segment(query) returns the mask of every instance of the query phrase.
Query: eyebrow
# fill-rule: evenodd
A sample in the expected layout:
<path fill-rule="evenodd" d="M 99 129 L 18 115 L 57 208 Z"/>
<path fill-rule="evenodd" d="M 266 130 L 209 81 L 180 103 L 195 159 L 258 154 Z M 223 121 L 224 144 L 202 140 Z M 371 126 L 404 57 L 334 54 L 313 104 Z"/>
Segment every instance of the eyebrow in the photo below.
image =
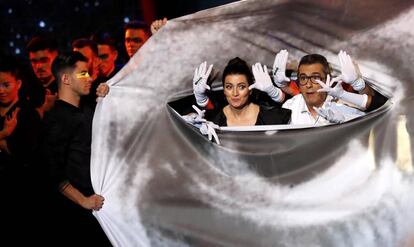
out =
<path fill-rule="evenodd" d="M 249 83 L 246 82 L 237 82 L 236 85 L 247 84 Z M 233 85 L 233 83 L 229 82 L 224 82 L 224 84 L 228 84 Z"/>
<path fill-rule="evenodd" d="M 323 75 L 321 73 L 317 72 L 312 72 L 311 75 Z M 307 74 L 305 73 L 300 73 L 299 76 L 303 76 L 301 75 L 307 76 Z"/>

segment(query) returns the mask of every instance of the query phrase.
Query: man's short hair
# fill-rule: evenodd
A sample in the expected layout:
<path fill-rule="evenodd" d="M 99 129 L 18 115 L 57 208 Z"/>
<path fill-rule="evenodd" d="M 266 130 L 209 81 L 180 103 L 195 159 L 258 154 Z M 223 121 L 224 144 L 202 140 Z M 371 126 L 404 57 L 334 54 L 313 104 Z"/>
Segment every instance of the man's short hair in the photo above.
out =
<path fill-rule="evenodd" d="M 11 74 L 17 79 L 21 79 L 21 75 L 20 66 L 21 66 L 18 62 L 16 58 L 10 55 L 0 54 L 0 72 L 6 72 Z"/>
<path fill-rule="evenodd" d="M 65 72 L 72 73 L 76 66 L 76 63 L 80 61 L 84 62 L 88 62 L 87 58 L 81 54 L 82 53 L 76 51 L 72 51 L 65 55 L 60 55 L 53 61 L 52 66 L 52 72 L 57 81 L 59 86 L 61 80 L 60 75 Z"/>
<path fill-rule="evenodd" d="M 107 32 L 102 32 L 104 33 L 96 33 L 91 36 L 91 40 L 98 44 L 99 45 L 108 45 L 111 49 L 112 50 L 116 50 L 116 46 L 115 43 L 116 43 L 114 38 L 112 38 L 111 34 Z"/>
<path fill-rule="evenodd" d="M 150 26 L 144 22 L 143 21 L 139 21 L 135 20 L 133 21 L 131 21 L 125 24 L 124 28 L 124 32 L 125 32 L 129 29 L 138 29 L 142 30 L 149 36 L 151 35 Z"/>
<path fill-rule="evenodd" d="M 331 69 L 329 64 L 326 58 L 323 56 L 319 54 L 310 54 L 303 57 L 302 58 L 299 63 L 298 70 L 298 74 L 299 72 L 299 67 L 302 65 L 320 64 L 323 66 L 323 70 L 325 74 L 326 75 L 331 74 Z"/>
<path fill-rule="evenodd" d="M 36 52 L 40 50 L 45 50 L 47 49 L 51 51 L 57 51 L 58 49 L 58 44 L 56 40 L 54 38 L 42 36 L 34 36 L 29 42 L 26 47 L 26 50 L 29 52 Z"/>
<path fill-rule="evenodd" d="M 72 48 L 76 48 L 80 49 L 85 47 L 89 47 L 97 56 L 98 52 L 97 43 L 91 40 L 92 39 L 83 38 L 79 38 L 81 39 L 77 39 L 72 42 Z"/>

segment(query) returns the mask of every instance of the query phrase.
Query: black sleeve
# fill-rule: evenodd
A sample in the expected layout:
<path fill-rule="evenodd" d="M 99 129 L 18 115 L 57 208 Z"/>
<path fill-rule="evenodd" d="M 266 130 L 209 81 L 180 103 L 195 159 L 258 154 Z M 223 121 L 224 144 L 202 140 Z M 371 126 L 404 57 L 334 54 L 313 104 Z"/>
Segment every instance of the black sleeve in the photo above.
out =
<path fill-rule="evenodd" d="M 215 114 L 210 121 L 211 121 L 216 124 L 220 126 L 227 126 L 227 119 L 222 109 L 218 110 L 220 111 L 215 111 Z M 208 118 L 207 120 L 209 120 Z"/>
<path fill-rule="evenodd" d="M 19 111 L 17 115 L 17 125 L 15 129 L 12 134 L 6 139 L 8 148 L 12 156 L 16 157 L 21 163 L 29 163 L 33 160 L 35 155 L 35 151 L 39 144 L 41 128 L 41 121 L 40 117 L 34 108 L 30 107 L 22 106 Z"/>
<path fill-rule="evenodd" d="M 41 149 L 43 159 L 46 164 L 50 177 L 52 184 L 58 189 L 65 184 L 68 180 L 66 173 L 66 165 L 68 145 L 70 140 L 68 130 L 63 124 L 54 117 L 50 116 L 45 117 L 43 132 L 43 139 Z"/>
<path fill-rule="evenodd" d="M 279 108 L 275 107 L 275 108 L 266 109 L 261 107 L 256 125 L 271 125 L 284 124 L 288 124 L 290 120 L 291 116 L 291 110 L 283 108 Z"/>
<path fill-rule="evenodd" d="M 384 96 L 375 90 L 372 91 L 374 91 L 374 95 L 372 96 L 372 100 L 370 105 L 367 109 L 366 111 L 369 112 L 379 108 L 380 107 L 385 104 L 385 103 L 388 99 L 388 98 Z"/>

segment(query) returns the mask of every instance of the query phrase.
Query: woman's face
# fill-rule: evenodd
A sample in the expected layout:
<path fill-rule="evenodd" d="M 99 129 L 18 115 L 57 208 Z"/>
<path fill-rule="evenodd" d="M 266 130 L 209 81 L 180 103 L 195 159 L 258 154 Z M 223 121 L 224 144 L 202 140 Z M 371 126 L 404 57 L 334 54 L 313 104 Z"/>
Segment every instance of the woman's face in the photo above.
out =
<path fill-rule="evenodd" d="M 242 109 L 249 101 L 249 97 L 250 93 L 249 86 L 246 76 L 241 74 L 230 74 L 225 77 L 224 86 L 224 94 L 229 105 L 237 109 Z"/>

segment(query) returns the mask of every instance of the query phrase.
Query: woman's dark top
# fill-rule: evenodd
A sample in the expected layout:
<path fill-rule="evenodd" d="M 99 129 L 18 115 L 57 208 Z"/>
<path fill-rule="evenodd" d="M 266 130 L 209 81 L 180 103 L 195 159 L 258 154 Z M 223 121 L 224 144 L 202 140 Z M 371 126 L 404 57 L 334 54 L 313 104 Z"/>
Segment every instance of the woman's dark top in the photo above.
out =
<path fill-rule="evenodd" d="M 260 106 L 260 108 L 258 116 L 255 125 L 269 125 L 284 124 L 288 124 L 290 120 L 291 116 L 291 110 L 282 108 L 275 107 L 271 108 Z M 223 111 L 222 109 L 213 119 L 214 123 L 220 126 L 227 126 L 227 119 Z"/>

